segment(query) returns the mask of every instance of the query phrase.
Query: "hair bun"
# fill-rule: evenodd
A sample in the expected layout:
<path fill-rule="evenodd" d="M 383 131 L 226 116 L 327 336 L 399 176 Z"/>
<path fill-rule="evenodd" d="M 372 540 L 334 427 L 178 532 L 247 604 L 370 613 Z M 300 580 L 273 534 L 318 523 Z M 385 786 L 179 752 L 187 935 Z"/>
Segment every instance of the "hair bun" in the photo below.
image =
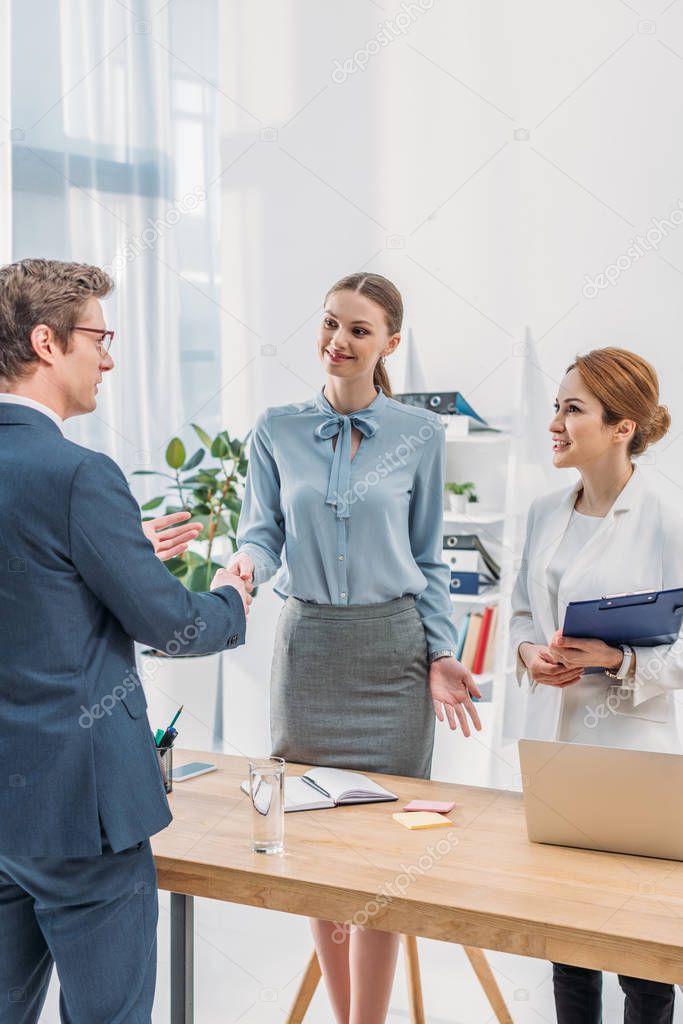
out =
<path fill-rule="evenodd" d="M 663 405 L 658 405 L 651 420 L 647 430 L 647 441 L 649 445 L 658 442 L 668 432 L 671 422 L 671 417 L 668 408 Z"/>

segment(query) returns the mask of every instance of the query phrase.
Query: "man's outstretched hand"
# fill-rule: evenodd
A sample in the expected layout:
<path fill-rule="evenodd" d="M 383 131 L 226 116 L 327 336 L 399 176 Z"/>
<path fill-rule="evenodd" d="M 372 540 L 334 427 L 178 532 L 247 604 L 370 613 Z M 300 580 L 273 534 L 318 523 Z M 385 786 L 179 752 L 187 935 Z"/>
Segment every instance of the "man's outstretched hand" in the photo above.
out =
<path fill-rule="evenodd" d="M 192 513 L 186 511 L 181 511 L 152 519 L 142 523 L 143 531 L 154 547 L 154 552 L 160 560 L 165 561 L 178 556 L 185 552 L 192 541 L 196 540 L 203 527 L 201 523 L 188 523 Z"/>

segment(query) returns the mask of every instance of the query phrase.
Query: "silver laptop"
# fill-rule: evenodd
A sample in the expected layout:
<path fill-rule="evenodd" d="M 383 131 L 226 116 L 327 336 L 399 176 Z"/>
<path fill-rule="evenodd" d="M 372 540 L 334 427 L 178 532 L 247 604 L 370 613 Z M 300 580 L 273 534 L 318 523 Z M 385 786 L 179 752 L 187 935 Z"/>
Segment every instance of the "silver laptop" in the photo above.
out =
<path fill-rule="evenodd" d="M 519 748 L 528 838 L 535 842 L 683 861 L 683 755 L 555 742 L 520 740 Z"/>

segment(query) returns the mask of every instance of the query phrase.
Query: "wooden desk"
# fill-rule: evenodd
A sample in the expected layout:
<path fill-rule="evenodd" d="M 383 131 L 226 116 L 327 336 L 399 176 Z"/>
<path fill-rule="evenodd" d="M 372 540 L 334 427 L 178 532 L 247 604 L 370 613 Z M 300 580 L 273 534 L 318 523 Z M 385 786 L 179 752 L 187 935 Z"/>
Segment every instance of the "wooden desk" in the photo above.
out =
<path fill-rule="evenodd" d="M 354 806 L 285 815 L 285 854 L 271 857 L 250 852 L 250 801 L 238 788 L 247 773 L 244 758 L 177 750 L 176 763 L 210 759 L 220 770 L 175 786 L 170 798 L 175 821 L 152 839 L 160 888 L 171 891 L 171 944 L 172 1024 L 189 1024 L 193 1019 L 193 896 L 199 896 L 441 940 L 679 984 L 683 983 L 683 863 L 533 844 L 527 840 L 521 795 L 515 793 L 390 776 L 372 776 L 400 796 L 398 802 Z M 456 800 L 450 827 L 409 832 L 393 820 L 392 814 L 411 798 Z M 288 774 L 303 774 L 304 766 L 291 765 Z"/>

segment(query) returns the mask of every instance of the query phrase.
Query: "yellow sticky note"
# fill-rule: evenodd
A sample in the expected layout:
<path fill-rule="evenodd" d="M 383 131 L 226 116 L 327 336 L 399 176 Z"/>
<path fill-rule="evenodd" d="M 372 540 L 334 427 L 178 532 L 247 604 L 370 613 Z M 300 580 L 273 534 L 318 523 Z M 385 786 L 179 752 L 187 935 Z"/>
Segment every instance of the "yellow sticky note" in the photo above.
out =
<path fill-rule="evenodd" d="M 411 829 L 429 828 L 443 826 L 452 824 L 452 821 L 444 815 L 432 812 L 408 812 L 406 813 L 394 813 L 393 818 L 406 828 Z"/>

